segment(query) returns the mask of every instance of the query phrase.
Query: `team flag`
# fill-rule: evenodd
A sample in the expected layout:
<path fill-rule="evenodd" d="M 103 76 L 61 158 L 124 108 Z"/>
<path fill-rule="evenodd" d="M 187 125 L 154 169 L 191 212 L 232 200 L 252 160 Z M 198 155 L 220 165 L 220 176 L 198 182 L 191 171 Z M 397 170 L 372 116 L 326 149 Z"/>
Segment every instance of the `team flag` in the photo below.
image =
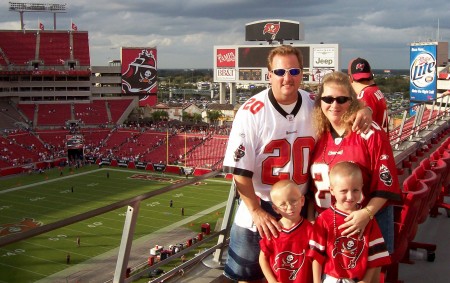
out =
<path fill-rule="evenodd" d="M 40 30 L 44 30 L 45 28 L 44 29 L 44 24 L 41 22 L 39 22 L 39 28 Z"/>
<path fill-rule="evenodd" d="M 71 29 L 75 31 L 77 31 L 78 30 L 77 25 L 72 22 L 71 25 Z"/>

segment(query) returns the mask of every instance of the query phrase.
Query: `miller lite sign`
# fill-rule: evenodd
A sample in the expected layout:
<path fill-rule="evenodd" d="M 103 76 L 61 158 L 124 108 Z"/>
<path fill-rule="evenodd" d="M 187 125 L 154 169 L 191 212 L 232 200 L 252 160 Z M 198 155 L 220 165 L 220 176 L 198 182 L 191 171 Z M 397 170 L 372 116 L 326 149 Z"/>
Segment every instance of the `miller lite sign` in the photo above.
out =
<path fill-rule="evenodd" d="M 423 43 L 420 45 L 412 45 L 410 48 L 410 93 L 411 101 L 428 101 L 436 98 L 437 70 L 437 62 L 436 57 L 437 49 L 437 45 L 432 43 Z"/>

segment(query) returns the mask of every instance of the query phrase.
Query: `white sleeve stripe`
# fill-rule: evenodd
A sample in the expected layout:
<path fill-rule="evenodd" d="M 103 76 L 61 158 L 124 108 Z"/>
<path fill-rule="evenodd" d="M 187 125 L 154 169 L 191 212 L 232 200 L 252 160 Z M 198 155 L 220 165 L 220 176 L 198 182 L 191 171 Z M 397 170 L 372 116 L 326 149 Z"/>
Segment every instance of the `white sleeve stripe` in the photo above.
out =
<path fill-rule="evenodd" d="M 314 247 L 321 251 L 324 251 L 325 249 L 326 248 L 322 245 L 321 245 L 313 240 L 309 240 L 309 245 Z"/>
<path fill-rule="evenodd" d="M 369 247 L 371 247 L 384 242 L 384 240 L 381 236 L 380 238 L 375 239 L 369 242 Z"/>
<path fill-rule="evenodd" d="M 372 261 L 385 257 L 389 257 L 389 253 L 386 251 L 372 255 L 368 257 L 368 261 Z"/>

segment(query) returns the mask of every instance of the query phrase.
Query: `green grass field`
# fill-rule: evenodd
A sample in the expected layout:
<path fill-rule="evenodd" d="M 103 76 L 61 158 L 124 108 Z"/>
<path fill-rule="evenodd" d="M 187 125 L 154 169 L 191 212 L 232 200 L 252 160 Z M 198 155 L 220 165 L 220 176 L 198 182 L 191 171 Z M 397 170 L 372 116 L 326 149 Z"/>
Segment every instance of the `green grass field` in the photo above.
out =
<path fill-rule="evenodd" d="M 95 166 L 70 171 L 66 167 L 63 171 L 63 177 L 57 169 L 40 174 L 0 179 L 0 235 L 17 232 L 25 225 L 36 223 L 46 224 L 166 186 L 179 179 L 178 175 L 164 175 L 156 173 L 116 168 L 107 168 L 99 169 Z M 0 248 L 0 282 L 34 282 L 66 268 L 66 255 L 70 253 L 72 266 L 116 248 L 120 243 L 126 207 L 14 244 Z M 227 200 L 231 182 L 219 178 L 205 180 L 198 185 L 190 185 L 146 200 L 141 203 L 134 239 L 144 236 Z M 135 178 L 138 173 L 151 176 L 164 177 L 160 180 L 152 180 L 148 178 Z M 218 217 L 216 211 L 210 215 L 212 221 Z M 185 207 L 185 217 L 181 216 L 180 208 Z M 76 237 L 81 239 L 81 246 L 77 248 Z M 173 200 L 173 208 L 169 207 L 169 200 Z M 196 223 L 194 226 L 197 231 L 200 223 Z M 25 219 L 29 220 L 21 223 Z"/>

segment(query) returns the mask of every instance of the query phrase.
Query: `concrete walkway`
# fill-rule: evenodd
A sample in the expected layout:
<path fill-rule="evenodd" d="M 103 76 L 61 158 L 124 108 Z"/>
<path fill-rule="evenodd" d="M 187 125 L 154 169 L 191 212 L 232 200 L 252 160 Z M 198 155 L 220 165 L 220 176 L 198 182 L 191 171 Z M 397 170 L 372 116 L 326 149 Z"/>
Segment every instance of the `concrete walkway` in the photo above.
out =
<path fill-rule="evenodd" d="M 207 214 L 226 206 L 226 201 L 173 224 L 148 235 L 133 241 L 133 245 L 131 250 L 128 267 L 136 266 L 148 260 L 149 254 L 149 250 L 156 245 L 160 245 L 166 247 L 173 244 L 184 243 L 189 239 L 198 235 L 199 233 L 183 227 L 182 226 L 194 221 L 199 218 Z M 112 279 L 114 275 L 119 247 L 110 251 L 81 263 L 54 274 L 36 282 L 38 283 L 47 283 L 51 282 L 58 283 L 65 283 L 92 282 L 98 283 L 105 282 Z"/>

